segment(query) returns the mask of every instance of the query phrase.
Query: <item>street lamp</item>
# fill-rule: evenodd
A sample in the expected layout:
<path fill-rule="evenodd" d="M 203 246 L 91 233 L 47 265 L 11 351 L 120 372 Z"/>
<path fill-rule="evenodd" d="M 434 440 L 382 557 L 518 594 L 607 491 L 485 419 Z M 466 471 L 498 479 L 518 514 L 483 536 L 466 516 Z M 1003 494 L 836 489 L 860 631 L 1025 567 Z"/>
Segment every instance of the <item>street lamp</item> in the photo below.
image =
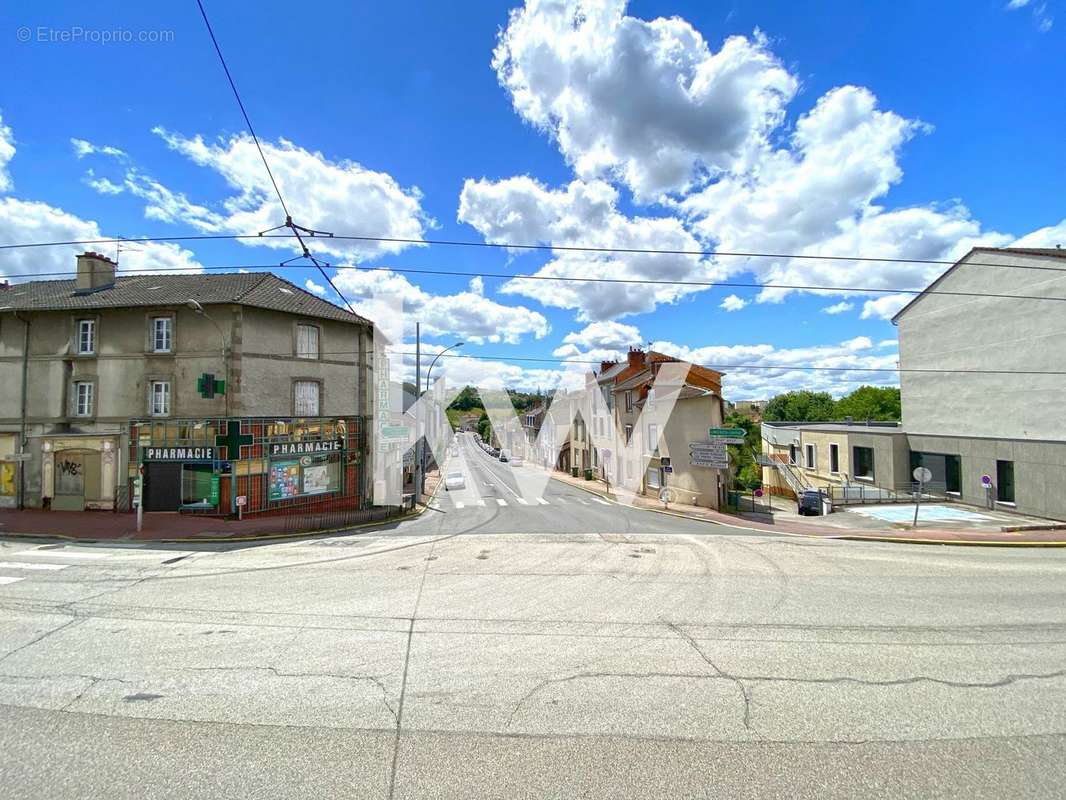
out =
<path fill-rule="evenodd" d="M 221 354 L 223 363 L 225 387 L 223 393 L 224 400 L 225 416 L 229 418 L 229 394 L 231 390 L 229 376 L 229 366 L 225 336 L 223 330 L 216 320 L 207 313 L 201 303 L 191 298 L 186 301 L 186 306 L 199 315 L 209 320 L 216 329 L 220 337 L 221 349 Z"/>
<path fill-rule="evenodd" d="M 437 360 L 447 351 L 463 346 L 465 342 L 458 342 L 437 353 L 427 369 L 425 392 L 428 394 L 431 382 L 431 371 Z M 424 481 L 425 471 L 425 447 L 420 438 L 419 443 L 419 452 L 420 482 Z M 420 493 L 422 488 L 418 486 Z"/>

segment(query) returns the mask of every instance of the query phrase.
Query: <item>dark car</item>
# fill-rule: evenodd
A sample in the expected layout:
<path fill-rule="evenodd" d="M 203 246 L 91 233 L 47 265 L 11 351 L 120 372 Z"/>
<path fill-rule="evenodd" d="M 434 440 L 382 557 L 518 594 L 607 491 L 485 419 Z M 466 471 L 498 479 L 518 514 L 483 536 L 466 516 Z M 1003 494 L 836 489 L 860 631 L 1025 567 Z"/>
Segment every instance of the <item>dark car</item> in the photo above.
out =
<path fill-rule="evenodd" d="M 799 515 L 813 515 L 817 516 L 822 514 L 824 494 L 818 490 L 804 490 L 799 496 L 797 502 Z"/>

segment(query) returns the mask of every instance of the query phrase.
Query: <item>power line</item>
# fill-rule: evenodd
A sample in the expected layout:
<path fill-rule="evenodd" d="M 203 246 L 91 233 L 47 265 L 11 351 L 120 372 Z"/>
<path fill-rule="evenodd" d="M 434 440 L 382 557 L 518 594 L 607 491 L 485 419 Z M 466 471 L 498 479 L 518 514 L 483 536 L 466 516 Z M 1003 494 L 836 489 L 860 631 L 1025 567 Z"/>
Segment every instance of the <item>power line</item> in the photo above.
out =
<path fill-rule="evenodd" d="M 338 289 L 324 269 L 319 260 L 312 256 L 301 235 L 301 231 L 308 233 L 312 236 L 319 232 L 294 224 L 292 218 L 272 171 L 228 67 L 201 0 L 197 0 L 198 7 L 230 86 L 281 205 L 286 218 L 283 227 L 288 228 L 301 246 L 304 257 L 310 260 L 340 299 L 344 302 L 350 312 L 354 314 L 354 309 L 343 293 Z"/>
<path fill-rule="evenodd" d="M 473 271 L 388 267 L 367 267 L 355 265 L 325 265 L 336 270 L 374 271 L 470 278 L 476 277 L 531 281 L 619 284 L 626 285 L 654 285 L 720 288 L 778 289 L 803 291 L 865 294 L 908 294 L 917 296 L 923 294 L 981 298 L 1066 301 L 1066 297 L 1050 295 L 1021 295 L 1001 293 L 975 292 L 935 289 L 908 289 L 867 287 L 720 281 L 682 281 L 635 278 L 606 278 L 575 276 L 552 276 Z M 204 271 L 222 271 L 242 268 L 257 271 L 279 269 L 277 264 L 201 265 Z M 117 270 L 122 273 L 146 275 L 171 272 L 195 274 L 189 267 L 142 268 Z M 31 276 L 10 274 L 0 275 L 0 279 L 8 278 L 73 276 L 77 271 L 67 270 L 35 274 Z M 320 269 L 318 264 L 286 264 L 285 269 Z"/>
<path fill-rule="evenodd" d="M 546 251 L 563 251 L 652 255 L 676 255 L 710 257 L 733 257 L 825 261 L 936 265 L 953 266 L 958 260 L 844 255 L 823 255 L 800 253 L 780 253 L 715 250 L 680 250 L 645 248 L 626 248 L 547 244 L 524 244 L 505 242 L 479 242 L 473 241 L 364 236 L 329 233 L 328 237 L 334 240 L 486 248 L 518 249 Z M 267 238 L 300 239 L 296 234 L 255 233 L 251 234 L 221 234 L 122 238 L 125 243 L 138 243 L 252 239 Z M 63 246 L 81 246 L 97 244 L 115 244 L 119 239 L 107 238 L 0 244 L 0 250 Z M 1013 269 L 1064 272 L 1066 267 L 1020 264 L 1009 264 L 981 261 L 969 261 L 964 265 Z"/>
<path fill-rule="evenodd" d="M 222 52 L 201 0 L 197 0 L 198 7 L 222 67 L 244 119 L 247 127 L 252 137 L 260 156 L 286 217 L 290 216 L 289 212 L 258 138 Z"/>
<path fill-rule="evenodd" d="M 695 364 L 702 367 L 716 371 L 731 370 L 760 370 L 846 372 L 945 374 L 1037 375 L 1066 376 L 1066 371 L 969 369 L 879 367 L 838 367 L 807 365 L 723 364 Z M 441 353 L 439 357 L 448 358 L 568 364 L 602 364 L 601 360 L 518 356 L 484 355 Z M 356 355 L 359 351 L 323 351 L 322 355 Z M 393 355 L 414 356 L 414 351 L 389 351 Z"/>

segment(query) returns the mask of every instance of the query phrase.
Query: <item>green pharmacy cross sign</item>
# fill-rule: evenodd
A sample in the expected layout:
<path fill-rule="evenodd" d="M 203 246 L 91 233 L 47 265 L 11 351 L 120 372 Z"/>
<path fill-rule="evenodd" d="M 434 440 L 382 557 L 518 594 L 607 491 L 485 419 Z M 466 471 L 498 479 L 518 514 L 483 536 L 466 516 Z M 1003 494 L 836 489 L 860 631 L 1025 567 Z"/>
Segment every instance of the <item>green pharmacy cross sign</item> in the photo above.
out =
<path fill-rule="evenodd" d="M 220 447 L 225 446 L 227 449 L 227 460 L 239 460 L 240 456 L 240 447 L 243 445 L 249 445 L 253 444 L 254 438 L 251 434 L 242 435 L 240 431 L 240 422 L 237 420 L 229 420 L 227 426 L 227 431 L 226 435 L 216 435 L 215 440 L 216 446 Z"/>
<path fill-rule="evenodd" d="M 213 398 L 217 395 L 224 395 L 226 387 L 225 382 L 215 379 L 214 375 L 209 373 L 204 373 L 197 379 L 197 390 L 201 397 L 205 399 L 209 399 Z"/>

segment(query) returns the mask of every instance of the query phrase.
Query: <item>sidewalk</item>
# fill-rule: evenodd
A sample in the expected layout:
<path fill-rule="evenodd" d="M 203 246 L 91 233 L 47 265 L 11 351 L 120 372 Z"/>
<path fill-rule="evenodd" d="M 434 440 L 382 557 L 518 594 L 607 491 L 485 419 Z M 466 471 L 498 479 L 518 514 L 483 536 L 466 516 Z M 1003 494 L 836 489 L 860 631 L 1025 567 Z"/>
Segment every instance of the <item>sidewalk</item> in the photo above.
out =
<path fill-rule="evenodd" d="M 115 513 L 107 511 L 74 512 L 29 510 L 0 510 L 0 537 L 48 537 L 84 541 L 183 542 L 223 542 L 307 536 L 392 522 L 421 513 L 437 488 L 440 478 L 439 473 L 434 470 L 426 474 L 426 493 L 419 499 L 420 507 L 414 512 L 404 515 L 385 516 L 384 506 L 378 513 L 371 509 L 356 514 L 367 518 L 343 522 L 336 518 L 331 521 L 331 512 L 311 513 L 302 519 L 284 515 L 255 517 L 236 520 L 177 513 L 153 512 L 144 514 L 142 531 L 136 532 L 136 513 Z"/>
<path fill-rule="evenodd" d="M 1006 531 L 957 528 L 952 529 L 920 526 L 916 529 L 884 528 L 849 528 L 818 522 L 818 518 L 810 518 L 811 522 L 767 519 L 768 515 L 733 515 L 694 505 L 671 503 L 667 510 L 659 500 L 638 495 L 633 498 L 634 507 L 692 519 L 699 519 L 712 523 L 771 533 L 835 539 L 885 541 L 918 544 L 963 544 L 1049 546 L 1066 546 L 1066 523 L 1062 529 L 1048 530 Z M 561 482 L 617 502 L 618 498 L 614 491 L 608 492 L 605 483 L 599 479 L 590 481 L 553 470 L 550 477 Z"/>

